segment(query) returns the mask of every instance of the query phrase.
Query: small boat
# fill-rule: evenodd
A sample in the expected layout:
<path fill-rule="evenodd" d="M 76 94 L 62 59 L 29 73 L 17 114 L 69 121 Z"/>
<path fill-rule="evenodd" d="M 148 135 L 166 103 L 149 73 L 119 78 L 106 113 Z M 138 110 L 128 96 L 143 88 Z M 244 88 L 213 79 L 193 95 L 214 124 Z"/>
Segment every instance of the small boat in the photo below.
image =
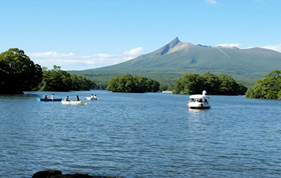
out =
<path fill-rule="evenodd" d="M 206 96 L 207 91 L 206 93 L 205 89 L 202 93 L 202 95 L 198 94 L 196 95 L 192 95 L 189 97 L 190 99 L 189 103 L 187 104 L 189 109 L 210 109 L 210 106 L 208 102 L 209 97 Z"/>
<path fill-rule="evenodd" d="M 96 97 L 86 97 L 87 100 L 98 100 L 98 98 Z"/>
<path fill-rule="evenodd" d="M 68 101 L 62 100 L 61 103 L 65 105 L 86 105 L 87 103 L 87 101 Z"/>
<path fill-rule="evenodd" d="M 37 101 L 46 101 L 46 102 L 50 101 L 55 102 L 63 100 L 61 99 L 63 98 L 53 98 L 55 99 L 47 98 L 48 99 L 44 98 L 37 98 Z"/>
<path fill-rule="evenodd" d="M 86 97 L 87 100 L 98 100 L 97 96 L 92 94 L 91 95 L 90 97 Z"/>

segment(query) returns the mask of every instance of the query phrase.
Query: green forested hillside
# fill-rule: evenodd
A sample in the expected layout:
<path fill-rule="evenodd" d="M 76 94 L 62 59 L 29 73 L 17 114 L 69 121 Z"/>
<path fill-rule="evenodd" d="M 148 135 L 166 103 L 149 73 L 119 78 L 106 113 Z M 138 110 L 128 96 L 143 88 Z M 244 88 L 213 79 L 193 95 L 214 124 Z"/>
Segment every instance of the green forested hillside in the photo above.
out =
<path fill-rule="evenodd" d="M 69 71 L 72 73 L 84 75 L 95 81 L 99 85 L 106 85 L 109 80 L 113 77 L 122 75 L 126 73 L 129 73 L 133 75 L 145 76 L 158 81 L 163 85 L 167 85 L 170 83 L 174 83 L 186 72 L 201 74 L 208 72 L 217 75 L 224 74 L 232 76 L 234 79 L 243 83 L 247 86 L 253 86 L 257 79 L 261 78 L 273 70 L 281 69 L 281 53 L 271 50 L 260 48 L 243 49 L 220 47 L 214 47 L 198 45 L 194 45 L 190 43 L 182 43 L 176 38 L 168 44 L 157 50 L 148 54 L 143 55 L 126 62 L 106 67 L 81 71 Z"/>

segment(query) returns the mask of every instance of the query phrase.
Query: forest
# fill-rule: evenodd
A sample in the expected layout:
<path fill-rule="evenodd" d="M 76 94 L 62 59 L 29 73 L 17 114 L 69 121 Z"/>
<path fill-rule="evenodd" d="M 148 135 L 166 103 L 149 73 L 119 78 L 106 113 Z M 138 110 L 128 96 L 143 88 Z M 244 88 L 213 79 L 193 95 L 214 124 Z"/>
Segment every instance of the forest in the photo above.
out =
<path fill-rule="evenodd" d="M 53 69 L 52 70 L 48 70 L 45 68 L 43 68 L 43 78 L 41 82 L 38 87 L 39 90 L 44 91 L 57 91 L 84 90 L 88 90 L 96 88 L 96 84 L 92 81 L 83 76 L 80 75 L 70 74 L 68 72 L 61 70 L 61 67 L 59 66 L 54 65 Z"/>
<path fill-rule="evenodd" d="M 89 90 L 95 88 L 96 84 L 92 81 L 83 76 L 72 74 L 62 70 L 59 66 L 54 66 L 54 69 L 50 70 L 46 68 L 42 69 L 40 65 L 36 64 L 25 54 L 23 50 L 19 50 L 18 48 L 12 48 L 0 54 L 0 94 L 16 94 L 23 93 L 23 91 L 39 90 L 46 91 L 59 91 L 82 90 Z"/>
<path fill-rule="evenodd" d="M 117 77 L 112 78 L 109 82 L 108 87 L 107 85 L 107 90 L 114 92 L 122 92 L 133 93 L 131 92 L 138 93 L 151 92 L 155 92 L 159 91 L 160 87 L 160 86 L 159 82 L 145 77 L 137 76 L 133 76 L 130 74 L 124 74 L 124 75 Z"/>
<path fill-rule="evenodd" d="M 16 48 L 12 48 L 0 54 L 0 93 L 3 94 L 12 94 L 23 93 L 23 91 L 29 91 L 33 89 L 34 88 L 36 88 L 41 81 L 43 76 L 43 73 L 40 65 L 36 64 L 32 61 L 30 59 L 27 55 L 25 55 L 24 51 Z"/>
<path fill-rule="evenodd" d="M 243 84 L 239 83 L 236 81 L 230 76 L 222 74 L 218 76 L 212 74 L 208 72 L 207 72 L 202 75 L 190 73 L 185 73 L 176 83 L 174 87 L 173 93 L 178 94 L 198 94 L 202 93 L 203 90 L 205 90 L 211 95 L 244 95 L 247 90 L 247 89 Z"/>
<path fill-rule="evenodd" d="M 248 90 L 246 93 L 246 97 L 249 98 L 271 99 L 281 99 L 281 70 L 275 70 L 265 76 L 264 78 L 257 80 L 256 85 Z"/>

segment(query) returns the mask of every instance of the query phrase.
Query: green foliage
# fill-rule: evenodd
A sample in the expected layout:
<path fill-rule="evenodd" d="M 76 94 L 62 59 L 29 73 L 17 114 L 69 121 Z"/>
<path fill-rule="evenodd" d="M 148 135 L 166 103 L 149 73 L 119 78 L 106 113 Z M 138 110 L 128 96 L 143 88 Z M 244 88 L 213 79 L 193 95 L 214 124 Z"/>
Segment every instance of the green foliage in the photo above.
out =
<path fill-rule="evenodd" d="M 207 90 L 208 94 L 217 95 L 234 95 L 243 94 L 246 92 L 247 88 L 243 85 L 238 83 L 231 77 L 227 75 L 221 75 L 217 76 L 206 72 L 201 76 L 197 74 L 187 73 L 184 74 L 182 78 L 181 78 L 177 81 L 174 89 L 173 92 L 177 94 L 196 94 L 200 93 L 204 90 Z"/>
<path fill-rule="evenodd" d="M 201 93 L 204 89 L 204 84 L 205 82 L 203 77 L 197 74 L 187 73 L 185 73 L 183 77 L 179 79 L 176 83 L 176 87 L 175 88 L 174 93 L 181 94 L 191 94 L 198 93 L 199 90 L 200 92 Z"/>
<path fill-rule="evenodd" d="M 240 88 L 239 84 L 231 77 L 227 75 L 222 74 L 220 75 L 219 76 L 220 86 L 219 90 L 221 94 L 228 95 L 237 95 L 241 92 L 239 92 Z"/>
<path fill-rule="evenodd" d="M 137 76 L 134 77 L 130 74 L 125 74 L 119 77 L 115 77 L 110 80 L 106 89 L 113 92 L 133 92 L 138 93 L 151 92 L 155 92 L 159 91 L 160 84 L 156 81 L 145 77 Z"/>
<path fill-rule="evenodd" d="M 88 90 L 92 89 L 96 87 L 96 84 L 92 81 L 83 76 L 79 75 L 71 74 L 71 90 Z"/>
<path fill-rule="evenodd" d="M 173 84 L 169 84 L 167 87 L 168 92 L 169 91 L 173 91 L 175 87 Z"/>
<path fill-rule="evenodd" d="M 83 76 L 81 76 L 73 74 L 69 74 L 68 72 L 61 70 L 61 68 L 60 67 L 55 65 L 53 69 L 51 70 L 44 69 L 43 74 L 43 79 L 40 86 L 42 91 L 61 91 L 80 90 L 89 90 L 96 87 L 96 84 Z"/>
<path fill-rule="evenodd" d="M 24 51 L 17 48 L 12 48 L 7 51 L 0 54 L 0 93 L 21 93 L 24 91 L 29 91 L 33 89 L 38 86 L 42 79 L 42 70 L 40 65 L 36 64 L 33 63 L 27 55 L 25 55 Z"/>
<path fill-rule="evenodd" d="M 265 78 L 263 78 L 257 81 L 256 85 L 252 88 L 249 89 L 246 93 L 246 97 L 251 98 L 271 99 L 281 99 L 281 71 L 277 70 L 274 71 L 266 75 Z"/>
<path fill-rule="evenodd" d="M 220 89 L 219 91 L 221 85 L 221 81 L 219 77 L 208 72 L 207 72 L 205 73 L 204 73 L 202 77 L 205 79 L 204 85 L 206 86 L 204 86 L 207 90 L 208 88 L 208 94 L 211 94 L 216 95 L 220 93 Z"/>
<path fill-rule="evenodd" d="M 44 91 L 69 91 L 71 86 L 71 83 L 70 74 L 62 70 L 61 69 L 59 66 L 53 66 L 55 67 L 51 70 L 47 70 L 43 72 L 43 79 L 41 85 L 41 90 Z"/>

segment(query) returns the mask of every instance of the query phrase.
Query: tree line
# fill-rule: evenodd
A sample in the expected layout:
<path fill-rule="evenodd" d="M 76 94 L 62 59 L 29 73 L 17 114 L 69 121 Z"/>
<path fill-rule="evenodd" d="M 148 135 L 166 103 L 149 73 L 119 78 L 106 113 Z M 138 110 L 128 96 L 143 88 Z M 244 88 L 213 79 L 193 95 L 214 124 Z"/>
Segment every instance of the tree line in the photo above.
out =
<path fill-rule="evenodd" d="M 130 92 L 138 93 L 151 92 L 155 92 L 159 91 L 160 84 L 159 83 L 159 82 L 145 77 L 137 76 L 133 76 L 130 74 L 124 74 L 124 75 L 117 77 L 115 77 L 110 80 L 106 89 L 113 92 L 125 92 L 132 93 Z"/>
<path fill-rule="evenodd" d="M 202 93 L 203 90 L 207 90 L 208 94 L 215 95 L 244 95 L 247 90 L 247 89 L 243 84 L 239 83 L 236 81 L 230 76 L 222 74 L 218 76 L 215 75 L 208 72 L 207 72 L 202 75 L 190 73 L 185 73 L 180 79 L 176 81 L 176 83 L 174 87 L 173 93 L 180 94 L 198 94 Z"/>
<path fill-rule="evenodd" d="M 40 65 L 36 64 L 25 54 L 23 50 L 19 50 L 18 48 L 12 48 L 0 54 L 0 93 L 5 94 L 10 94 L 23 93 L 23 91 L 39 90 L 46 91 L 59 91 L 82 90 L 88 90 L 96 87 L 96 84 L 92 81 L 82 76 L 66 73 L 68 72 L 61 70 L 60 66 L 54 66 L 54 69 L 48 70 L 45 68 L 42 69 Z"/>
<path fill-rule="evenodd" d="M 36 90 L 51 91 L 89 90 L 96 87 L 96 83 L 80 75 L 70 74 L 57 66 L 50 70 L 46 68 L 42 69 L 40 65 L 34 63 L 24 52 L 24 51 L 17 48 L 12 48 L 0 54 L 0 93 L 21 93 L 24 91 Z M 202 75 L 190 73 L 185 73 L 181 78 L 176 81 L 175 85 L 170 85 L 168 89 L 172 89 L 175 94 L 195 94 L 200 93 L 204 90 L 207 90 L 208 94 L 215 95 L 242 95 L 246 93 L 246 97 L 251 98 L 274 99 L 281 99 L 281 71 L 275 70 L 256 82 L 256 85 L 248 90 L 244 85 L 236 81 L 230 76 L 222 74 L 217 76 L 207 72 Z M 162 90 L 158 81 L 149 78 L 138 76 L 133 76 L 130 74 L 125 74 L 121 76 L 112 78 L 109 82 L 106 89 L 113 92 L 136 92 L 140 93 L 145 92 L 155 92 Z"/>
<path fill-rule="evenodd" d="M 271 99 L 281 99 L 281 70 L 275 70 L 265 76 L 264 78 L 257 80 L 256 85 L 248 90 L 246 93 L 246 97 L 249 98 Z"/>
<path fill-rule="evenodd" d="M 92 89 L 96 87 L 96 84 L 92 81 L 83 76 L 80 75 L 70 74 L 68 72 L 61 70 L 61 67 L 59 66 L 54 65 L 52 70 L 48 70 L 45 68 L 43 68 L 43 78 L 41 82 L 38 87 L 40 87 L 38 89 L 42 91 L 61 91 L 80 90 L 88 90 Z"/>

